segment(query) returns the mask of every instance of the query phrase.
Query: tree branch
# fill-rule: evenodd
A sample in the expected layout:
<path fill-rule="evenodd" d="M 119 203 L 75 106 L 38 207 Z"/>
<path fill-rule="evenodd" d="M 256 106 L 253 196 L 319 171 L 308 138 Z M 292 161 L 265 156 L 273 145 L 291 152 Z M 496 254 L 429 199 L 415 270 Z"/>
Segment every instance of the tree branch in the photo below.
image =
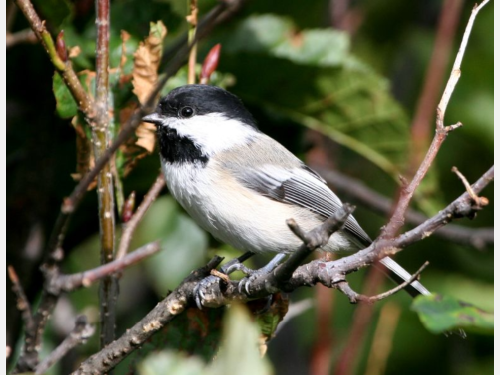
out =
<path fill-rule="evenodd" d="M 101 158 L 107 150 L 110 141 L 108 96 L 109 92 L 109 55 L 110 5 L 109 0 L 96 0 L 96 27 L 97 31 L 96 48 L 96 78 L 95 82 L 96 102 L 96 125 L 92 129 L 92 136 L 94 155 L 95 160 Z M 99 217 L 101 253 L 101 264 L 110 263 L 115 257 L 115 220 L 114 191 L 111 165 L 108 161 L 103 167 L 97 177 L 97 190 L 99 205 Z M 111 275 L 102 279 L 99 290 L 100 314 L 101 325 L 100 336 L 101 347 L 105 346 L 114 339 L 116 319 L 116 308 L 118 296 L 118 281 L 115 276 Z"/>
<path fill-rule="evenodd" d="M 87 322 L 87 318 L 84 315 L 77 317 L 73 331 L 68 336 L 60 345 L 41 362 L 38 365 L 35 370 L 35 374 L 44 374 L 51 367 L 67 354 L 70 350 L 79 345 L 84 343 L 94 334 L 95 328 Z"/>
<path fill-rule="evenodd" d="M 80 273 L 69 275 L 61 274 L 58 265 L 53 263 L 45 263 L 42 267 L 45 280 L 41 300 L 33 319 L 33 324 L 26 324 L 25 336 L 26 335 L 24 348 L 16 365 L 15 372 L 35 371 L 39 363 L 38 353 L 40 348 L 41 338 L 48 320 L 60 295 L 64 292 L 72 291 L 82 287 L 86 287 L 94 282 L 112 274 L 121 271 L 127 267 L 136 263 L 160 250 L 159 243 L 156 242 L 146 245 L 128 254 L 124 257 L 91 270 Z"/>
<path fill-rule="evenodd" d="M 338 283 L 338 289 L 344 294 L 348 297 L 351 303 L 355 304 L 359 302 L 372 303 L 379 301 L 393 295 L 406 287 L 418 279 L 423 270 L 428 266 L 429 262 L 425 262 L 419 269 L 416 273 L 411 276 L 411 278 L 390 290 L 380 294 L 373 296 L 366 296 L 358 293 L 351 289 L 349 285 L 346 281 Z"/>
<path fill-rule="evenodd" d="M 12 266 L 8 266 L 8 272 L 9 278 L 12 283 L 12 289 L 15 294 L 17 298 L 17 308 L 21 313 L 26 330 L 32 330 L 34 326 L 34 322 L 31 310 L 31 306 L 28 300 L 15 270 Z"/>
<path fill-rule="evenodd" d="M 87 374 L 106 373 L 112 369 L 132 352 L 138 348 L 156 332 L 178 315 L 184 311 L 190 301 L 193 302 L 192 293 L 199 281 L 210 274 L 210 270 L 217 267 L 224 258 L 216 256 L 205 266 L 191 273 L 181 284 L 176 290 L 171 293 L 162 301 L 145 317 L 128 330 L 120 337 L 99 352 L 86 359 L 73 374 Z"/>
<path fill-rule="evenodd" d="M 6 35 L 6 49 L 8 49 L 18 44 L 23 43 L 36 43 L 38 40 L 34 32 L 30 29 L 26 29 L 13 33 L 8 32 Z"/>
<path fill-rule="evenodd" d="M 88 287 L 93 283 L 106 277 L 117 273 L 130 266 L 137 263 L 161 250 L 160 243 L 156 241 L 143 246 L 136 250 L 128 254 L 123 257 L 107 263 L 96 268 L 75 274 L 67 275 L 60 275 L 52 281 L 51 288 L 54 290 L 69 292 L 73 291 L 81 287 Z"/>

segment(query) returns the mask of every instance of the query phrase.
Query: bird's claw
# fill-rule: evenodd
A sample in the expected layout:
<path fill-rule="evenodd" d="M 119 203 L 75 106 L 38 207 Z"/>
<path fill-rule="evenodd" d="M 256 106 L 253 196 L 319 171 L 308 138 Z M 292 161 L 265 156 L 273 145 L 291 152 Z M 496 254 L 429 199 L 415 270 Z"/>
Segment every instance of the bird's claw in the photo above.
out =
<path fill-rule="evenodd" d="M 194 295 L 195 302 L 197 306 L 200 310 L 203 308 L 203 303 L 206 299 L 206 290 L 212 285 L 219 282 L 221 280 L 220 278 L 216 276 L 210 275 L 201 280 L 196 286 L 193 291 Z"/>
<path fill-rule="evenodd" d="M 254 281 L 261 276 L 268 274 L 270 272 L 268 269 L 262 268 L 260 269 L 256 270 L 252 270 L 246 269 L 251 272 L 246 273 L 247 276 L 240 280 L 238 284 L 238 289 L 239 293 L 242 293 L 243 289 L 243 287 L 247 295 L 250 295 L 249 285 L 250 287 Z"/>

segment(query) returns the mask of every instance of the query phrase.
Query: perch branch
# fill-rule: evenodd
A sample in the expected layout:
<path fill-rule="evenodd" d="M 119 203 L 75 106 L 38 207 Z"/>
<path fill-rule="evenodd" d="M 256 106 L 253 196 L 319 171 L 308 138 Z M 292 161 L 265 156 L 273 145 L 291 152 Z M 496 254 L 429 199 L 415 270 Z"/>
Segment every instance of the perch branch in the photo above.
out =
<path fill-rule="evenodd" d="M 127 356 L 139 347 L 156 332 L 182 312 L 188 305 L 189 299 L 187 298 L 196 286 L 198 282 L 209 274 L 211 269 L 216 268 L 224 258 L 216 256 L 205 266 L 191 273 L 181 284 L 176 290 L 171 293 L 152 310 L 144 318 L 129 329 L 120 337 L 99 352 L 86 359 L 73 374 L 78 375 L 88 374 L 105 373 L 111 370 Z"/>

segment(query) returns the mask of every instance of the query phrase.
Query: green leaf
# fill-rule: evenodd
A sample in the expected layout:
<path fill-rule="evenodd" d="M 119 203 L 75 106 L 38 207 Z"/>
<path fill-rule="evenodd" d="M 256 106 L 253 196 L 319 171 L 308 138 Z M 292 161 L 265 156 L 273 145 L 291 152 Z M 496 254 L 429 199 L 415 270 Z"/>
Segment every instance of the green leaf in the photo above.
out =
<path fill-rule="evenodd" d="M 229 52 L 239 52 L 268 53 L 273 56 L 287 59 L 299 64 L 308 64 L 322 66 L 339 66 L 347 58 L 349 46 L 349 39 L 346 33 L 330 29 L 317 29 L 298 32 L 292 22 L 288 18 L 267 14 L 269 15 L 251 16 L 241 23 L 227 43 L 223 42 L 223 46 Z"/>
<path fill-rule="evenodd" d="M 138 366 L 137 370 L 140 375 L 161 375 L 165 374 L 174 375 L 198 375 L 206 373 L 203 369 L 204 365 L 202 361 L 195 357 L 187 357 L 181 353 L 166 351 L 161 351 L 163 352 L 154 353 L 145 358 Z"/>
<path fill-rule="evenodd" d="M 53 89 L 56 101 L 56 111 L 58 115 L 62 118 L 71 118 L 77 114 L 77 105 L 71 94 L 59 73 L 56 72 L 53 77 Z"/>
<path fill-rule="evenodd" d="M 224 324 L 222 345 L 218 354 L 214 361 L 209 367 L 208 374 L 215 375 L 251 375 L 255 374 L 264 375 L 273 373 L 267 358 L 261 356 L 258 345 L 260 332 L 256 323 L 252 322 L 248 312 L 242 305 L 234 304 L 226 314 L 225 322 Z"/>
<path fill-rule="evenodd" d="M 412 304 L 412 310 L 417 312 L 421 321 L 428 330 L 434 333 L 440 333 L 459 329 L 463 329 L 484 334 L 493 334 L 494 330 L 494 318 L 493 314 L 480 309 L 468 303 L 461 301 L 449 296 L 432 295 L 420 296 L 415 299 Z"/>
<path fill-rule="evenodd" d="M 68 88 L 67 87 L 59 73 L 56 72 L 53 77 L 53 90 L 56 101 L 56 111 L 58 115 L 62 118 L 70 118 L 76 115 L 78 110 L 77 104 Z M 86 71 L 78 73 L 78 77 L 84 89 L 88 92 L 88 87 L 94 87 L 95 76 L 92 72 Z"/>
<path fill-rule="evenodd" d="M 256 321 L 260 325 L 261 332 L 267 341 L 273 338 L 279 323 L 283 321 L 283 319 L 288 312 L 289 306 L 289 299 L 280 293 L 277 293 L 272 296 L 272 300 L 270 306 L 267 298 L 251 301 L 247 303 L 247 305 L 254 316 Z"/>
<path fill-rule="evenodd" d="M 402 108 L 391 95 L 388 81 L 371 70 L 349 51 L 349 40 L 347 34 L 330 30 L 307 30 L 298 32 L 288 19 L 271 15 L 251 16 L 233 31 L 223 36 L 221 66 L 223 70 L 232 72 L 237 78 L 237 85 L 231 90 L 241 96 L 245 102 L 267 110 L 270 117 L 281 117 L 318 131 L 369 160 L 396 179 L 401 168 L 405 165 L 409 141 L 409 121 Z M 273 68 L 256 70 L 255 65 Z"/>

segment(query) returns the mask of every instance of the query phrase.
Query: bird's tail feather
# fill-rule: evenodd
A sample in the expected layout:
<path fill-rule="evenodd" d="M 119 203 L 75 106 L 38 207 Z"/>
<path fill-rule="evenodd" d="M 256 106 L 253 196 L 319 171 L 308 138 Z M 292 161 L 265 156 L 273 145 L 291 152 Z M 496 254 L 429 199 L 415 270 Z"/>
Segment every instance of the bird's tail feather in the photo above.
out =
<path fill-rule="evenodd" d="M 385 257 L 379 261 L 378 266 L 394 281 L 399 284 L 408 280 L 412 277 L 408 272 L 391 258 Z M 414 281 L 404 289 L 413 297 L 420 295 L 427 295 L 432 294 L 418 281 Z"/>

